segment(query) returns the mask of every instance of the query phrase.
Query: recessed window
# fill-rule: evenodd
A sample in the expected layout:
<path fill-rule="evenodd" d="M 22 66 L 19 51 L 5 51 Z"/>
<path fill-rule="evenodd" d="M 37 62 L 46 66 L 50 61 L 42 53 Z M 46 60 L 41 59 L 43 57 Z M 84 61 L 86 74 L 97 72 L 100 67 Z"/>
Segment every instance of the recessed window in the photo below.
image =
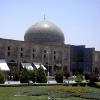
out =
<path fill-rule="evenodd" d="M 54 54 L 56 54 L 56 51 L 54 51 Z"/>
<path fill-rule="evenodd" d="M 23 48 L 21 48 L 21 51 L 23 51 Z"/>
<path fill-rule="evenodd" d="M 44 50 L 44 54 L 45 53 L 48 51 Z"/>
<path fill-rule="evenodd" d="M 10 56 L 10 52 L 8 52 L 8 56 Z"/>
<path fill-rule="evenodd" d="M 46 55 L 44 55 L 43 57 L 45 60 L 46 56 Z"/>
<path fill-rule="evenodd" d="M 56 60 L 56 56 L 54 56 L 54 60 Z"/>
<path fill-rule="evenodd" d="M 35 54 L 33 54 L 33 60 L 35 58 Z"/>
<path fill-rule="evenodd" d="M 33 53 L 34 52 L 37 50 L 33 49 Z"/>
<path fill-rule="evenodd" d="M 23 57 L 23 53 L 22 54 L 21 52 L 20 57 Z"/>
<path fill-rule="evenodd" d="M 11 49 L 9 45 L 8 48 L 9 51 Z"/>

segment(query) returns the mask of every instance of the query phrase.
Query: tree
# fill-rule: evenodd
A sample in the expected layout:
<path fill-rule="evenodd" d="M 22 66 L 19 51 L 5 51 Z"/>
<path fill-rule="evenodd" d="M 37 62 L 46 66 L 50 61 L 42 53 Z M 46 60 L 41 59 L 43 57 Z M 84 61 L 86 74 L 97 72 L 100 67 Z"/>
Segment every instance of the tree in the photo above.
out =
<path fill-rule="evenodd" d="M 79 83 L 83 81 L 84 79 L 82 74 L 77 74 L 75 80 L 75 81 Z"/>
<path fill-rule="evenodd" d="M 34 84 L 36 80 L 36 70 L 29 70 L 28 73 L 29 77 L 29 81 L 30 79 Z"/>
<path fill-rule="evenodd" d="M 61 70 L 56 70 L 55 75 L 55 79 L 57 83 L 63 83 L 63 71 Z"/>
<path fill-rule="evenodd" d="M 36 82 L 39 83 L 47 83 L 47 79 L 46 74 L 44 70 L 41 66 L 40 64 L 40 67 L 37 69 L 36 74 Z"/>
<path fill-rule="evenodd" d="M 20 82 L 23 83 L 28 83 L 29 81 L 29 77 L 27 69 L 24 68 L 20 76 Z"/>
<path fill-rule="evenodd" d="M 92 74 L 91 72 L 90 83 L 94 83 L 99 81 L 99 79 L 98 75 L 97 75 L 93 72 Z"/>
<path fill-rule="evenodd" d="M 13 79 L 14 81 L 18 81 L 19 79 L 19 75 L 20 77 L 18 70 L 14 68 L 12 73 L 13 75 Z"/>
<path fill-rule="evenodd" d="M 88 72 L 84 74 L 85 76 L 85 80 L 90 80 L 91 74 Z"/>
<path fill-rule="evenodd" d="M 0 82 L 2 85 L 5 81 L 5 77 L 4 72 L 0 70 Z"/>

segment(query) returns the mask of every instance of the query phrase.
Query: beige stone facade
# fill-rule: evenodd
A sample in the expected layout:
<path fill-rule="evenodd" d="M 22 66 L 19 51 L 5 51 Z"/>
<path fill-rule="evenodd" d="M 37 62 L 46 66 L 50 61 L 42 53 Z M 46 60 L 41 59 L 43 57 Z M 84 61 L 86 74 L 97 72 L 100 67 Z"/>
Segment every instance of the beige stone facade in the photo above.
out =
<path fill-rule="evenodd" d="M 47 44 L 35 44 L 31 42 L 20 41 L 5 39 L 0 39 L 0 59 L 5 59 L 8 64 L 11 70 L 13 66 L 14 67 L 17 67 L 19 71 L 20 69 L 20 67 L 21 63 L 25 62 L 30 63 L 31 63 L 31 64 L 35 62 L 38 63 L 42 63 L 44 65 L 50 66 L 50 69 L 49 69 L 52 74 L 53 72 L 55 64 L 57 66 L 58 66 L 62 67 L 67 66 L 69 71 L 69 65 L 70 67 L 69 60 L 69 46 L 68 46 L 64 44 L 63 45 L 59 44 L 51 44 L 53 45 Z"/>
<path fill-rule="evenodd" d="M 94 61 L 95 59 L 94 63 L 95 62 L 94 66 L 94 70 L 100 73 L 100 51 L 95 51 Z"/>

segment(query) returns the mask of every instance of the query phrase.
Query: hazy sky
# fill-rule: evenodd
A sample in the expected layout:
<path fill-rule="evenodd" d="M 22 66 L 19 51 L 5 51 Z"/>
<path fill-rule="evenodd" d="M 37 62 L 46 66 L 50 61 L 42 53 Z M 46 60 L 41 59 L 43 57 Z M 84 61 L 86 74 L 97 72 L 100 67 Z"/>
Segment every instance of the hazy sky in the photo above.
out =
<path fill-rule="evenodd" d="M 100 50 L 100 0 L 0 0 L 0 38 L 14 39 L 17 40 L 24 40 L 24 35 L 26 30 L 33 24 L 38 21 L 39 21 L 43 20 L 43 16 L 44 14 L 46 15 L 46 19 L 51 21 L 61 28 L 61 29 L 64 33 L 65 37 L 65 42 L 66 44 L 81 45 L 86 45 L 86 47 L 94 47 L 97 49 L 95 50 Z"/>

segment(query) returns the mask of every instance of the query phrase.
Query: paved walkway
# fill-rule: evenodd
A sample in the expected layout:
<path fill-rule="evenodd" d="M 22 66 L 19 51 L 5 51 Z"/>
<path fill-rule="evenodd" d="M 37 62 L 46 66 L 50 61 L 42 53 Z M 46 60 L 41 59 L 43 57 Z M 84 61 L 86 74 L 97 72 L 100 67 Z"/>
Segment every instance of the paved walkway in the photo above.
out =
<path fill-rule="evenodd" d="M 20 84 L 20 81 L 5 81 L 4 85 L 5 84 Z M 58 83 L 54 80 L 50 80 L 46 83 L 54 84 Z M 75 81 L 71 80 L 70 79 L 69 83 L 75 83 Z M 64 80 L 64 83 L 68 83 L 68 80 Z M 32 83 L 31 81 L 30 83 Z"/>

